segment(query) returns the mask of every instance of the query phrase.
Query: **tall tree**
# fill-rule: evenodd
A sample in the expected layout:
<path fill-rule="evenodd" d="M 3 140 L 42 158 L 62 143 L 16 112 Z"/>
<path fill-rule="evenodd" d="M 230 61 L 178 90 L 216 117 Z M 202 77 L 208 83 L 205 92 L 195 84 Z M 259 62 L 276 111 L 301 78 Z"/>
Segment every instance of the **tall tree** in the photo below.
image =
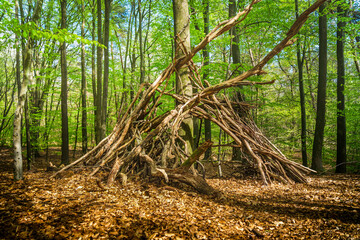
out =
<path fill-rule="evenodd" d="M 173 0 L 174 29 L 175 39 L 175 57 L 178 59 L 185 55 L 178 44 L 181 43 L 185 49 L 185 51 L 190 51 L 190 42 L 189 11 L 188 0 Z M 189 97 L 191 97 L 193 93 L 193 88 L 192 83 L 189 77 L 189 70 L 186 68 L 181 68 L 176 75 L 176 90 L 177 94 L 183 95 Z M 190 117 L 183 121 L 182 125 L 182 129 L 180 132 L 181 137 L 186 141 L 188 148 L 188 152 L 192 154 L 194 144 L 193 143 L 193 119 Z"/>
<path fill-rule="evenodd" d="M 60 51 L 61 53 L 61 112 L 62 132 L 61 159 L 61 163 L 66 165 L 69 164 L 69 144 L 68 121 L 68 106 L 67 102 L 68 96 L 67 82 L 68 84 L 67 75 L 66 44 L 65 41 L 61 43 Z M 61 29 L 66 29 L 67 14 L 66 11 L 67 4 L 67 0 L 60 0 L 61 6 Z"/>
<path fill-rule="evenodd" d="M 87 108 L 86 98 L 87 92 L 86 72 L 85 53 L 85 46 L 83 42 L 81 42 L 81 97 L 82 117 L 82 121 L 81 119 L 82 127 L 81 125 L 82 133 L 82 152 L 86 154 L 88 146 L 87 143 Z M 81 3 L 82 22 L 81 25 L 81 37 L 85 38 L 85 7 L 84 0 L 82 0 Z"/>
<path fill-rule="evenodd" d="M 101 125 L 102 117 L 102 112 L 101 108 L 102 102 L 102 62 L 103 50 L 101 46 L 97 46 L 97 68 L 96 66 L 97 71 L 97 75 L 96 84 L 97 86 L 95 102 L 95 137 L 96 143 L 99 143 L 104 136 L 106 135 L 102 133 Z M 97 32 L 98 42 L 103 45 L 102 34 L 102 5 L 101 0 L 97 0 Z"/>
<path fill-rule="evenodd" d="M 15 74 L 16 79 L 16 83 L 18 87 L 18 96 L 19 98 L 21 87 L 21 78 L 20 63 L 21 65 L 20 58 L 20 38 L 19 34 L 16 34 L 15 37 L 16 55 L 16 76 Z M 19 4 L 18 0 L 15 0 L 15 17 L 18 22 L 19 20 Z"/>
<path fill-rule="evenodd" d="M 325 12 L 326 2 L 319 7 L 320 16 L 319 17 L 319 66 L 318 81 L 317 104 L 316 119 L 315 132 L 313 146 L 312 163 L 311 168 L 319 172 L 323 171 L 322 155 L 324 134 L 325 123 L 326 103 L 326 96 L 327 74 L 327 17 Z"/>
<path fill-rule="evenodd" d="M 345 107 L 345 98 L 344 94 L 345 82 L 345 70 L 344 49 L 345 33 L 344 29 L 346 24 L 345 19 L 347 14 L 345 8 L 343 7 L 344 1 L 340 0 L 337 9 L 338 14 L 337 19 L 337 74 L 337 149 L 336 172 L 339 173 L 346 173 L 346 160 L 347 156 L 346 151 L 346 130 Z"/>
<path fill-rule="evenodd" d="M 21 84 L 17 105 L 15 110 L 14 119 L 13 137 L 14 153 L 14 180 L 21 180 L 23 177 L 23 161 L 22 157 L 21 134 L 21 121 L 23 114 L 25 101 L 26 99 L 27 89 L 28 85 L 32 78 L 31 68 L 33 41 L 31 34 L 29 34 L 26 45 L 23 55 L 23 80 Z M 30 21 L 36 24 L 40 18 L 41 9 L 42 9 L 43 0 L 36 1 L 35 9 L 31 18 Z M 21 4 L 20 8 L 23 6 Z"/>
<path fill-rule="evenodd" d="M 297 41 L 297 56 L 298 74 L 299 90 L 300 98 L 301 120 L 301 143 L 302 163 L 305 167 L 306 166 L 308 165 L 307 160 L 306 137 L 306 117 L 305 100 L 304 83 L 303 74 L 303 70 L 305 51 L 303 51 L 302 57 L 301 54 L 301 50 L 300 41 Z M 299 9 L 298 0 L 295 0 L 295 5 L 296 19 L 298 19 L 299 15 Z M 302 47 L 305 49 L 305 46 Z"/>
<path fill-rule="evenodd" d="M 97 109 L 96 111 L 97 97 L 97 86 L 96 79 L 97 75 L 96 70 L 96 48 L 94 44 L 92 44 L 91 49 L 91 70 L 92 68 L 91 75 L 92 88 L 93 98 L 93 103 L 94 109 L 93 113 L 94 117 L 94 122 L 95 142 L 96 140 L 97 130 L 96 119 Z M 91 31 L 92 41 L 96 41 L 96 0 L 92 0 L 92 5 L 91 3 L 92 11 L 92 24 Z"/>
<path fill-rule="evenodd" d="M 231 38 L 230 47 L 230 54 L 232 59 L 232 63 L 235 65 L 235 69 L 233 75 L 237 76 L 241 73 L 238 69 L 241 61 L 240 50 L 240 45 L 239 47 L 240 41 L 239 36 L 237 32 L 237 27 L 235 26 L 229 30 L 229 34 Z M 231 18 L 235 16 L 237 12 L 238 8 L 236 0 L 229 0 L 229 6 L 228 10 L 229 14 L 229 18 Z M 232 157 L 235 161 L 240 159 L 242 154 L 240 148 L 236 147 L 232 147 Z M 235 96 L 236 100 L 241 101 L 245 100 L 241 92 L 242 86 L 238 86 L 240 87 L 236 89 Z"/>
<path fill-rule="evenodd" d="M 143 12 L 141 8 L 141 0 L 138 0 L 138 7 L 139 25 L 139 36 L 138 34 L 139 40 L 139 47 L 140 65 L 140 83 L 141 85 L 144 81 L 145 77 L 145 65 L 144 52 L 143 35 L 142 31 L 143 27 Z"/>
<path fill-rule="evenodd" d="M 204 30 L 204 35 L 206 36 L 209 32 L 209 6 L 210 8 L 209 0 L 203 0 L 203 4 L 204 10 L 203 14 Z M 209 55 L 209 51 L 208 46 L 205 46 L 202 52 L 204 64 L 204 69 L 203 79 L 208 81 L 209 71 L 208 67 L 210 62 Z M 204 123 L 205 127 L 205 140 L 207 141 L 211 141 L 211 122 L 209 119 L 205 119 Z M 212 153 L 211 148 L 208 148 L 205 153 L 205 159 L 209 159 L 210 158 Z"/>
<path fill-rule="evenodd" d="M 108 95 L 109 70 L 109 45 L 110 23 L 111 1 L 112 0 L 105 0 L 104 24 L 104 47 L 105 45 L 104 54 L 104 70 L 103 89 L 102 104 L 101 108 L 102 114 L 101 112 L 102 117 L 101 122 L 101 135 L 100 133 L 101 141 L 104 137 L 105 139 L 106 131 L 107 107 Z"/>

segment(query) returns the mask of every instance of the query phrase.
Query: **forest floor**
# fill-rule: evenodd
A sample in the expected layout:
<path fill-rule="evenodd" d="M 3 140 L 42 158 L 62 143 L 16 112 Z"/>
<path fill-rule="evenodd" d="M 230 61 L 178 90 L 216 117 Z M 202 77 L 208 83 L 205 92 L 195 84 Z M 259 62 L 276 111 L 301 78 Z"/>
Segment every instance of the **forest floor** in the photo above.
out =
<path fill-rule="evenodd" d="M 103 188 L 98 179 L 102 177 L 87 179 L 83 170 L 73 174 L 65 174 L 59 179 L 48 179 L 53 172 L 47 172 L 41 168 L 25 173 L 25 180 L 13 182 L 11 150 L 0 147 L 0 239 L 259 239 L 360 239 L 360 175 L 328 175 L 311 177 L 308 184 L 296 184 L 292 185 L 276 184 L 264 187 L 257 178 L 237 179 L 233 178 L 221 179 L 207 179 L 209 184 L 220 191 L 223 196 L 216 198 L 178 189 L 154 182 L 129 181 L 125 187 L 117 183 L 112 188 Z"/>

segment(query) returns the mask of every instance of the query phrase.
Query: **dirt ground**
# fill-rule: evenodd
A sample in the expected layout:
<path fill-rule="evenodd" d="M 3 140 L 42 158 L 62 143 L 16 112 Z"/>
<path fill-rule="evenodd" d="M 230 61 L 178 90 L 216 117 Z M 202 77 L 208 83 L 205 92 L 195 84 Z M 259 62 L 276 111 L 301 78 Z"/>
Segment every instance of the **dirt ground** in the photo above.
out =
<path fill-rule="evenodd" d="M 11 151 L 6 148 L 0 148 L 0 239 L 360 239 L 360 175 L 331 175 L 311 177 L 308 184 L 296 184 L 292 185 L 274 184 L 270 186 L 263 186 L 260 181 L 253 177 L 235 176 L 224 179 L 207 179 L 208 183 L 221 192 L 223 196 L 217 198 L 175 188 L 154 181 L 150 182 L 137 180 L 129 181 L 125 187 L 117 182 L 112 188 L 104 188 L 100 182 L 102 177 L 86 178 L 86 169 L 68 173 L 57 179 L 49 178 L 53 172 L 47 172 L 42 166 L 30 172 L 26 172 L 24 180 L 16 182 L 12 180 L 12 162 Z"/>

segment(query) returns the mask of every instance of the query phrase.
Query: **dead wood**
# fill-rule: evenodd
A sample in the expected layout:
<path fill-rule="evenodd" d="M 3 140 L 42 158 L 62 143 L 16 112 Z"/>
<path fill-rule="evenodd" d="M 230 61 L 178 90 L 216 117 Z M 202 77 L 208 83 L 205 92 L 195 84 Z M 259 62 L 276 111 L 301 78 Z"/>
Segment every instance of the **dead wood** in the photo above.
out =
<path fill-rule="evenodd" d="M 261 0 L 253 0 L 245 9 L 232 18 L 219 24 L 190 52 L 183 51 L 185 55 L 181 59 L 176 59 L 151 83 L 143 84 L 129 107 L 116 124 L 111 134 L 99 143 L 96 147 L 79 159 L 57 172 L 53 176 L 81 162 L 87 165 L 95 166 L 91 176 L 102 170 L 110 169 L 107 184 L 111 185 L 119 173 L 124 180 L 129 175 L 141 175 L 160 176 L 167 181 L 174 180 L 188 184 L 200 192 L 207 194 L 212 194 L 216 192 L 203 178 L 192 174 L 188 171 L 191 166 L 211 144 L 205 143 L 191 156 L 186 155 L 186 142 L 179 136 L 178 132 L 184 119 L 191 117 L 196 117 L 202 119 L 208 119 L 217 125 L 232 138 L 235 145 L 248 155 L 247 159 L 251 164 L 259 172 L 264 184 L 269 184 L 275 180 L 286 183 L 301 182 L 306 182 L 305 174 L 309 173 L 313 170 L 289 160 L 261 132 L 247 112 L 251 105 L 246 103 L 233 103 L 225 96 L 219 97 L 218 93 L 223 89 L 244 85 L 270 84 L 274 82 L 255 82 L 247 79 L 252 76 L 266 73 L 262 69 L 266 63 L 282 50 L 294 42 L 293 38 L 311 13 L 317 9 L 326 0 L 318 0 L 299 16 L 282 41 L 277 45 L 256 65 L 251 69 L 231 79 L 212 86 L 208 82 L 202 83 L 201 78 L 192 59 L 194 55 L 207 45 L 211 41 L 245 19 L 252 9 Z M 177 95 L 173 90 L 166 91 L 169 80 L 172 74 L 182 67 L 188 67 L 191 74 L 191 78 L 197 90 L 191 97 Z M 175 109 L 160 115 L 156 114 L 157 108 L 163 95 L 172 96 L 178 103 Z M 241 117 L 234 109 L 242 111 Z M 156 100 L 152 101 L 155 96 Z"/>

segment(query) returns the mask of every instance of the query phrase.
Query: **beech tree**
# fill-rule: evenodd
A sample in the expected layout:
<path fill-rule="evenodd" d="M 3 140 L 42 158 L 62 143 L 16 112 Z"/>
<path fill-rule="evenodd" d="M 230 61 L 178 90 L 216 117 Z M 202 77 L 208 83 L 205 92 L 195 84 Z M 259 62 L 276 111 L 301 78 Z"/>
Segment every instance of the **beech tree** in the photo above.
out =
<path fill-rule="evenodd" d="M 209 28 L 210 30 L 209 23 L 210 25 L 209 19 L 209 15 L 210 5 L 209 0 L 203 0 L 202 4 L 203 4 L 204 9 L 203 13 L 204 33 L 205 36 L 209 34 Z M 208 46 L 205 46 L 202 52 L 204 64 L 204 68 L 205 68 L 203 76 L 204 84 L 206 80 L 207 82 L 208 80 L 209 74 L 209 70 L 210 56 Z M 205 119 L 204 121 L 205 135 L 205 140 L 207 141 L 211 141 L 212 137 L 211 130 L 211 122 L 209 119 Z M 205 153 L 204 159 L 208 159 L 210 158 L 212 153 L 211 148 L 208 148 Z"/>
<path fill-rule="evenodd" d="M 106 136 L 107 120 L 108 95 L 109 73 L 109 44 L 110 24 L 111 2 L 111 0 L 105 0 L 104 18 L 104 47 L 105 45 L 104 54 L 104 70 L 103 89 L 101 109 L 101 139 L 105 137 Z"/>
<path fill-rule="evenodd" d="M 14 117 L 13 141 L 14 149 L 14 180 L 21 180 L 23 177 L 23 160 L 22 156 L 21 135 L 21 120 L 23 116 L 24 106 L 26 98 L 27 91 L 28 85 L 32 80 L 31 66 L 33 46 L 33 39 L 31 35 L 29 35 L 24 51 L 23 56 L 23 79 L 21 84 L 20 91 Z M 40 0 L 36 2 L 34 11 L 30 21 L 36 24 L 40 18 L 40 15 L 42 7 L 43 2 L 44 1 Z"/>
<path fill-rule="evenodd" d="M 102 81 L 103 61 L 102 62 L 103 54 L 103 49 L 101 45 L 97 46 L 96 63 L 96 85 L 95 108 L 95 137 L 96 143 L 98 143 L 105 137 L 105 133 L 102 128 L 102 105 L 103 85 Z M 97 12 L 97 40 L 99 44 L 103 44 L 102 19 L 102 1 L 100 0 L 96 0 Z"/>
<path fill-rule="evenodd" d="M 81 122 L 82 136 L 82 152 L 85 154 L 87 151 L 88 147 L 87 120 L 87 90 L 86 71 L 85 50 L 85 45 L 82 41 L 81 44 L 81 98 L 82 118 Z M 85 7 L 84 0 L 82 0 L 81 3 L 81 11 L 82 15 L 81 22 L 81 37 L 85 38 Z"/>
<path fill-rule="evenodd" d="M 189 11 L 188 0 L 173 0 L 174 27 L 175 43 L 175 58 L 179 59 L 184 56 L 188 52 L 190 52 L 190 32 Z M 191 97 L 193 93 L 193 88 L 191 80 L 189 78 L 189 71 L 186 67 L 181 69 L 179 69 L 176 75 L 176 93 L 183 96 L 187 97 Z M 187 153 L 192 153 L 194 145 L 193 138 L 193 128 L 194 122 L 191 117 L 187 117 L 182 124 L 182 129 L 180 135 L 185 140 L 187 148 Z"/>
<path fill-rule="evenodd" d="M 62 134 L 61 157 L 61 163 L 67 165 L 69 164 L 69 145 L 68 110 L 68 86 L 67 88 L 68 81 L 66 51 L 66 45 L 65 41 L 61 43 L 60 52 L 61 50 L 61 109 L 62 129 L 61 127 Z M 66 13 L 67 4 L 67 0 L 60 0 L 61 6 L 61 28 L 66 29 L 67 14 Z"/>
<path fill-rule="evenodd" d="M 346 24 L 345 19 L 347 14 L 344 5 L 343 1 L 338 1 L 339 5 L 337 8 L 338 15 L 337 18 L 337 64 L 337 147 L 336 170 L 337 173 L 346 173 L 346 130 L 345 107 L 345 97 L 344 93 L 345 87 L 345 64 L 344 51 L 345 33 L 344 29 Z"/>
<path fill-rule="evenodd" d="M 305 57 L 305 46 L 303 46 L 303 52 L 301 48 L 300 40 L 298 40 L 296 44 L 297 60 L 298 73 L 299 91 L 300 98 L 301 118 L 301 144 L 302 162 L 304 166 L 308 166 L 307 157 L 307 149 L 306 142 L 307 134 L 306 119 L 305 98 L 304 86 L 303 69 Z M 296 18 L 300 17 L 299 16 L 299 7 L 298 0 L 295 0 L 295 10 Z"/>
<path fill-rule="evenodd" d="M 323 171 L 322 153 L 323 147 L 324 132 L 325 124 L 326 102 L 327 71 L 327 17 L 325 11 L 326 4 L 320 5 L 319 12 L 320 16 L 319 17 L 319 64 L 318 83 L 317 106 L 315 131 L 313 147 L 312 162 L 311 168 L 319 172 Z"/>

